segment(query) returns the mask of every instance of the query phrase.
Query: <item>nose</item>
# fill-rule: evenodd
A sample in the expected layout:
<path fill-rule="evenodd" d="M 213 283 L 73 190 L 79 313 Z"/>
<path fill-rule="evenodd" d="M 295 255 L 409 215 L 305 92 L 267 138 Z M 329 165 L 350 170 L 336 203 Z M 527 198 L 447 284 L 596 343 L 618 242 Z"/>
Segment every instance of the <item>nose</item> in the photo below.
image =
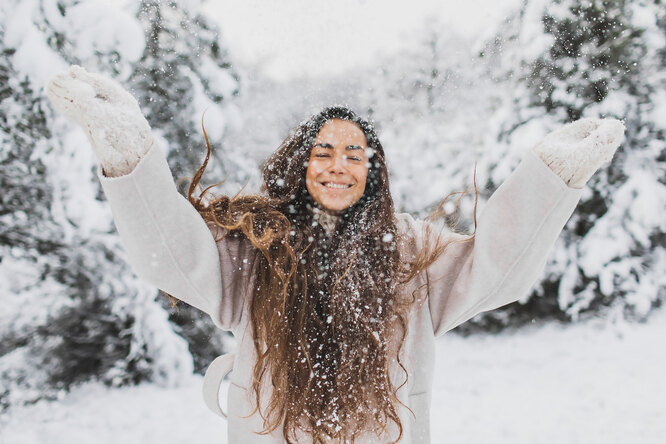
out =
<path fill-rule="evenodd" d="M 328 169 L 329 173 L 334 174 L 344 174 L 346 171 L 346 155 L 342 154 L 337 154 L 333 156 L 332 162 Z"/>

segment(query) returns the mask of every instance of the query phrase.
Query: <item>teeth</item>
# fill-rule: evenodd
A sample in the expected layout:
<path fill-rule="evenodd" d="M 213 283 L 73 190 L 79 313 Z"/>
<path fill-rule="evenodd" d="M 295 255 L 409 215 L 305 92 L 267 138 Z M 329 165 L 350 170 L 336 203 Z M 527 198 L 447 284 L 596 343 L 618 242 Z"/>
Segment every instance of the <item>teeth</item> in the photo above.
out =
<path fill-rule="evenodd" d="M 349 187 L 349 185 L 341 184 L 326 183 L 325 186 L 329 188 L 341 189 L 345 189 Z"/>

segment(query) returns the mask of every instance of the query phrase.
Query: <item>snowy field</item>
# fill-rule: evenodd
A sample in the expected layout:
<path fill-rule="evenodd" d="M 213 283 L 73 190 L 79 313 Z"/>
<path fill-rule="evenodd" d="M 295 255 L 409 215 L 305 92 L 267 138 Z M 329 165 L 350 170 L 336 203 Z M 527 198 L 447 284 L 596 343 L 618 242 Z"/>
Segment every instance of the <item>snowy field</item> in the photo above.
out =
<path fill-rule="evenodd" d="M 452 444 L 488 443 L 508 444 L 561 443 L 609 444 L 618 443 L 663 443 L 666 437 L 666 384 L 664 377 L 666 366 L 666 309 L 653 314 L 648 324 L 609 324 L 603 321 L 592 321 L 566 326 L 553 323 L 495 335 L 475 335 L 466 339 L 450 333 L 439 340 L 432 414 L 432 442 Z M 177 444 L 204 442 L 226 443 L 226 424 L 205 409 L 200 395 L 201 378 L 194 377 L 177 389 L 164 389 L 151 385 L 111 390 L 98 385 L 85 385 L 58 402 L 45 402 L 15 410 L 3 420 L 0 441 L 4 444 L 70 444 L 74 443 Z"/>

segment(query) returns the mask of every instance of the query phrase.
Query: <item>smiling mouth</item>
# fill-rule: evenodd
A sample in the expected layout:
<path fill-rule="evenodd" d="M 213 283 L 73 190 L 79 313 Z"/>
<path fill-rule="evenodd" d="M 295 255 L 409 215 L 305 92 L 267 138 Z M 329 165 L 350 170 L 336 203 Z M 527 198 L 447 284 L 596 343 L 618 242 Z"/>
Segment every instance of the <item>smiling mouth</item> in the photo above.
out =
<path fill-rule="evenodd" d="M 354 185 L 350 184 L 343 183 L 327 182 L 321 182 L 321 185 L 327 188 L 334 189 L 347 189 L 352 187 Z"/>

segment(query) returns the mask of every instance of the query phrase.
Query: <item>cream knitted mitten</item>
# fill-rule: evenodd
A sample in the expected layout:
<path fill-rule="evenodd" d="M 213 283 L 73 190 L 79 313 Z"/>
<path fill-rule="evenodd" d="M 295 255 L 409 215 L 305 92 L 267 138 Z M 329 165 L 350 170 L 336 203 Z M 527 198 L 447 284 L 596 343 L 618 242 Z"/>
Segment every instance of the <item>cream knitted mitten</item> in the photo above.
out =
<path fill-rule="evenodd" d="M 625 127 L 621 121 L 609 118 L 602 119 L 585 118 L 565 125 L 561 128 L 547 135 L 533 150 L 545 164 L 549 166 L 567 185 L 573 188 L 581 188 L 600 166 L 611 160 L 615 152 L 624 140 Z"/>
<path fill-rule="evenodd" d="M 102 166 L 105 175 L 113 177 L 124 175 L 131 172 L 154 143 L 149 124 L 142 114 L 137 101 L 116 82 L 104 76 L 87 72 L 79 66 L 72 66 L 68 71 L 52 76 L 46 87 L 47 95 L 55 109 L 71 120 L 79 124 L 84 130 Z"/>

